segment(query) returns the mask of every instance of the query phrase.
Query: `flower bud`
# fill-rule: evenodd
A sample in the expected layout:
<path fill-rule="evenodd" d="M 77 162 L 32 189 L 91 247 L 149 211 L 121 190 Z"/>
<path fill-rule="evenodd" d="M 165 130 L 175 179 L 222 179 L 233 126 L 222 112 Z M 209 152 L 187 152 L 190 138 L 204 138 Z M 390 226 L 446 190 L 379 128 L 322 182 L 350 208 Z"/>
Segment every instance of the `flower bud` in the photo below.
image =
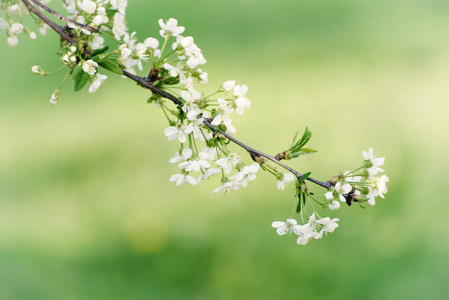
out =
<path fill-rule="evenodd" d="M 35 65 L 31 68 L 31 69 L 33 73 L 34 73 L 41 76 L 46 76 L 47 74 L 47 73 L 44 69 L 43 70 L 41 66 Z"/>
<path fill-rule="evenodd" d="M 52 95 L 50 99 L 49 100 L 50 104 L 55 105 L 58 103 L 58 98 L 60 93 L 61 93 L 60 89 L 57 89 Z"/>
<path fill-rule="evenodd" d="M 17 34 L 21 33 L 24 28 L 24 26 L 22 24 L 18 23 L 14 23 L 10 25 L 8 32 L 10 36 L 13 36 Z"/>
<path fill-rule="evenodd" d="M 11 36 L 7 38 L 7 41 L 10 46 L 13 47 L 17 46 L 18 42 L 18 40 L 17 36 L 13 35 L 15 36 Z"/>

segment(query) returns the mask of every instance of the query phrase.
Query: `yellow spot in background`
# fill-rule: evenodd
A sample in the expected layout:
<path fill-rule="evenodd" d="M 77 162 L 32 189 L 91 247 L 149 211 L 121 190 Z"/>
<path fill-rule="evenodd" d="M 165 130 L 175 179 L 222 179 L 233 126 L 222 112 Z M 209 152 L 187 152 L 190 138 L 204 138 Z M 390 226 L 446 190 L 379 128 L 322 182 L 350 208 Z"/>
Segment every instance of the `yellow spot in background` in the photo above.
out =
<path fill-rule="evenodd" d="M 127 239 L 129 244 L 136 252 L 145 253 L 156 253 L 162 251 L 168 243 L 167 226 L 164 221 L 156 217 L 146 215 L 144 216 L 137 216 L 133 215 L 125 222 L 125 230 Z"/>

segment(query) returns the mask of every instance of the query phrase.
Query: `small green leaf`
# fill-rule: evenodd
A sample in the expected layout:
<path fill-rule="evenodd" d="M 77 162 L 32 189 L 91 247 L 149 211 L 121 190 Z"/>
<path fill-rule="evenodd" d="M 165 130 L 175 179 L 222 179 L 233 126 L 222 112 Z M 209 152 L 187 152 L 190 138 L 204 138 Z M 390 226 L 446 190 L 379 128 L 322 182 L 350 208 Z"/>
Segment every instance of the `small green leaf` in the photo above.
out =
<path fill-rule="evenodd" d="M 296 211 L 296 213 L 300 213 L 302 208 L 302 197 L 304 197 L 303 193 L 301 191 L 299 194 L 299 200 L 297 204 Z"/>
<path fill-rule="evenodd" d="M 103 47 L 92 52 L 91 57 L 94 57 L 100 54 L 102 54 L 106 52 L 109 48 L 109 46 L 104 46 L 106 47 Z"/>
<path fill-rule="evenodd" d="M 298 179 L 298 181 L 297 185 L 298 185 L 305 181 L 311 174 L 311 172 L 308 172 L 304 174 Z"/>
<path fill-rule="evenodd" d="M 299 134 L 299 129 L 298 129 L 293 138 L 292 141 L 291 146 L 290 144 L 289 149 L 294 145 L 297 138 Z"/>
<path fill-rule="evenodd" d="M 300 149 L 296 152 L 292 153 L 293 155 L 292 159 L 293 158 L 296 158 L 302 155 L 304 155 L 311 154 L 317 152 L 316 150 L 308 148 L 302 148 Z"/>
<path fill-rule="evenodd" d="M 108 57 L 112 55 L 112 53 L 105 53 L 101 54 L 97 54 L 99 55 L 93 57 L 92 60 L 98 63 L 107 59 Z"/>
<path fill-rule="evenodd" d="M 103 60 L 98 62 L 98 65 L 110 71 L 119 75 L 123 75 L 122 69 L 114 62 L 108 59 L 107 60 Z"/>
<path fill-rule="evenodd" d="M 179 83 L 180 79 L 177 77 L 170 77 L 166 79 L 162 82 L 166 85 L 174 85 Z"/>
<path fill-rule="evenodd" d="M 88 73 L 84 72 L 82 68 L 80 66 L 79 68 L 75 70 L 72 77 L 74 84 L 74 90 L 75 92 L 81 90 L 87 83 L 90 77 L 90 76 Z"/>

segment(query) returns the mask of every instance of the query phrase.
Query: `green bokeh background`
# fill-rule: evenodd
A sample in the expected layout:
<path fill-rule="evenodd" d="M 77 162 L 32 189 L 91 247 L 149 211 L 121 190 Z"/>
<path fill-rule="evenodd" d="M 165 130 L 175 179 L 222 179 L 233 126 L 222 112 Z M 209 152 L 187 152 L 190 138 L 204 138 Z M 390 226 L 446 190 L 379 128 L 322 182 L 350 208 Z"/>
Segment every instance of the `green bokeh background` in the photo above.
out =
<path fill-rule="evenodd" d="M 176 187 L 167 180 L 178 168 L 167 163 L 177 149 L 177 143 L 167 140 L 162 131 L 168 126 L 160 109 L 146 103 L 149 93 L 130 82 L 113 76 L 97 94 L 75 93 L 67 84 L 56 107 L 46 101 L 62 79 L 62 75 L 42 79 L 29 71 L 32 65 L 39 64 L 50 70 L 61 65 L 55 53 L 58 39 L 54 32 L 31 42 L 22 37 L 17 48 L 8 48 L 3 32 L 0 53 L 0 299 L 401 299 L 446 299 L 449 294 L 449 234 L 447 184 L 449 69 L 449 2 L 441 0 L 373 1 L 338 0 L 278 1 L 254 0 L 203 1 L 161 1 L 131 0 L 128 11 L 129 27 L 137 31 L 139 39 L 158 35 L 157 19 L 175 17 L 187 28 L 185 34 L 193 36 L 208 60 L 205 69 L 209 74 L 208 92 L 226 80 L 233 79 L 248 85 L 252 107 L 245 114 L 234 118 L 238 138 L 263 151 L 276 154 L 286 146 L 297 129 L 309 126 L 314 135 L 310 145 L 319 153 L 294 161 L 290 165 L 323 180 L 362 163 L 361 150 L 373 147 L 376 153 L 386 157 L 385 169 L 390 178 L 389 193 L 374 206 L 363 210 L 354 205 L 329 214 L 341 219 L 340 226 L 332 235 L 303 247 L 297 246 L 293 237 L 278 237 L 270 225 L 272 221 L 285 219 L 290 213 L 295 189 L 279 192 L 272 177 L 264 173 L 245 189 L 227 196 L 210 195 L 219 184 L 218 179 L 204 185 Z"/>

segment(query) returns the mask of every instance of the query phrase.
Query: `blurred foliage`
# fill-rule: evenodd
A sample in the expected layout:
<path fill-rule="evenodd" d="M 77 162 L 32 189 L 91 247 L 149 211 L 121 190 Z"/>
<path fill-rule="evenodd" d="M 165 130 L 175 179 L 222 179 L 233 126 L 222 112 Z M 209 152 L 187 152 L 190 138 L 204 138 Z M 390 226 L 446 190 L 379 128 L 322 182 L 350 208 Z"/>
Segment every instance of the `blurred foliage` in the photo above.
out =
<path fill-rule="evenodd" d="M 33 42 L 22 38 L 17 48 L 10 49 L 4 40 L 0 45 L 0 139 L 0 299 L 276 299 L 298 297 L 307 299 L 446 299 L 449 291 L 446 281 L 449 275 L 448 204 L 445 194 L 448 144 L 447 112 L 449 108 L 449 2 L 440 0 L 377 1 L 331 0 L 285 1 L 250 0 L 210 1 L 162 1 L 132 0 L 128 11 L 129 25 L 141 39 L 157 35 L 157 18 L 175 17 L 187 28 L 186 35 L 193 35 L 206 57 L 211 91 L 225 80 L 234 79 L 249 86 L 252 106 L 245 116 L 234 118 L 238 138 L 266 152 L 276 154 L 286 148 L 297 128 L 309 127 L 315 135 L 309 146 L 320 152 L 288 163 L 303 172 L 312 171 L 315 178 L 325 179 L 361 163 L 361 150 L 373 147 L 376 153 L 386 157 L 385 169 L 390 178 L 389 194 L 374 207 L 363 210 L 356 206 L 343 208 L 330 214 L 341 219 L 340 226 L 332 235 L 303 247 L 296 246 L 294 238 L 278 237 L 269 224 L 289 216 L 294 197 L 294 188 L 279 193 L 272 178 L 265 174 L 245 189 L 225 197 L 210 195 L 218 180 L 199 186 L 175 187 L 167 180 L 178 168 L 167 163 L 177 149 L 162 132 L 167 125 L 159 108 L 146 104 L 149 93 L 120 78 L 110 79 L 97 94 L 75 93 L 67 85 L 56 107 L 46 102 L 63 77 L 40 78 L 29 71 L 32 65 L 39 64 L 48 69 L 56 69 L 60 63 L 54 53 L 58 38 L 52 33 Z M 314 187 L 316 194 L 324 191 Z"/>

